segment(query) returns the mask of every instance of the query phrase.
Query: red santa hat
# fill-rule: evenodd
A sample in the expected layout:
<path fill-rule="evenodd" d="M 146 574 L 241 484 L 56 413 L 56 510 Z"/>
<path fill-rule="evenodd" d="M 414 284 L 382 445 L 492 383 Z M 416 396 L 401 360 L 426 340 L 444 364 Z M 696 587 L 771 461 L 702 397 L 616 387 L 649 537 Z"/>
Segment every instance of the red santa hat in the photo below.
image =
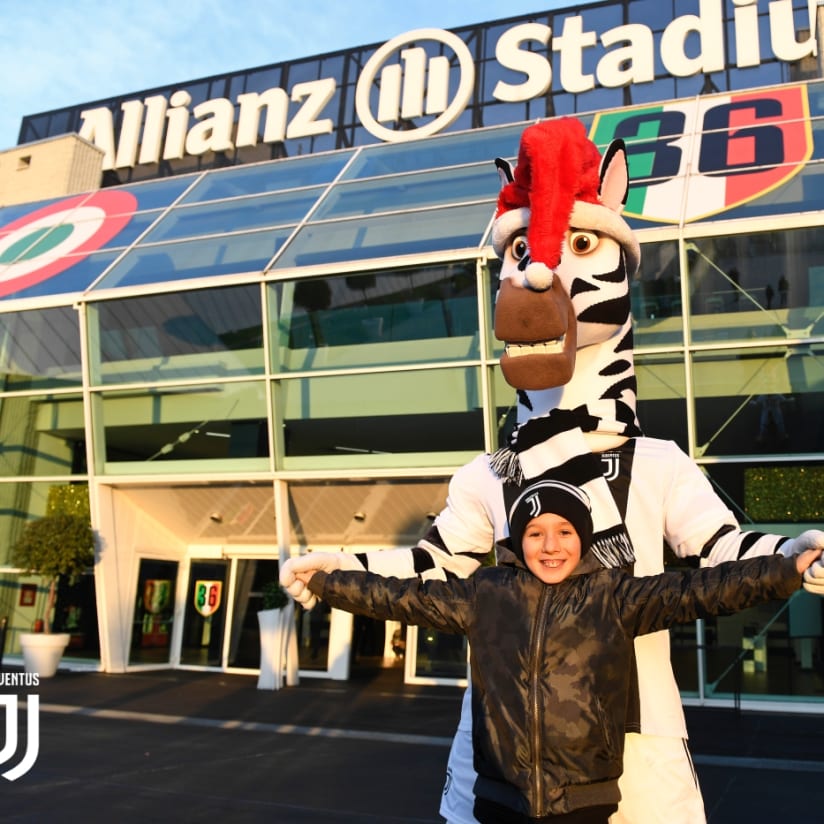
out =
<path fill-rule="evenodd" d="M 559 118 L 528 126 L 522 134 L 514 179 L 501 188 L 492 235 L 493 248 L 500 257 L 513 234 L 526 227 L 531 259 L 553 269 L 559 265 L 565 231 L 570 228 L 595 231 L 614 238 L 626 252 L 628 275 L 634 275 L 640 261 L 640 248 L 634 235 L 620 214 L 627 191 L 622 191 L 620 203 L 606 203 L 601 200 L 602 160 L 596 146 L 588 139 L 583 124 L 574 118 Z"/>

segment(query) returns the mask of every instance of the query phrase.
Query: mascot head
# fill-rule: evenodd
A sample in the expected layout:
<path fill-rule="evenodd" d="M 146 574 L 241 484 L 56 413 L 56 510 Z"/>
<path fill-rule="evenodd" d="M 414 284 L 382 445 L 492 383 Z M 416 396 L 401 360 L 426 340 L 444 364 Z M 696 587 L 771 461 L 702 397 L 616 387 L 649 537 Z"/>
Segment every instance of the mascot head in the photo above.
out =
<path fill-rule="evenodd" d="M 569 117 L 533 124 L 523 132 L 514 174 L 506 161 L 496 160 L 502 180 L 491 244 L 502 261 L 501 282 L 495 309 L 495 336 L 507 345 L 500 364 L 507 382 L 518 390 L 540 390 L 567 385 L 576 373 L 576 358 L 582 349 L 620 339 L 625 347 L 627 333 L 631 339 L 629 281 L 640 264 L 640 248 L 632 231 L 621 215 L 628 191 L 628 173 L 625 147 L 621 140 L 611 143 L 603 157 L 587 137 L 583 124 Z M 592 386 L 595 397 L 609 397 L 611 389 Z"/>

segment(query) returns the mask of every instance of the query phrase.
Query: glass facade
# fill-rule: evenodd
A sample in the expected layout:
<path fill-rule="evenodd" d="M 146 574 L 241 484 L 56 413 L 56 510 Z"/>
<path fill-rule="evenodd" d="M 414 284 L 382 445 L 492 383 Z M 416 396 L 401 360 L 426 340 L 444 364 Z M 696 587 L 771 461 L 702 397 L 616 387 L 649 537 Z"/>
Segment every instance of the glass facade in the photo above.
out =
<path fill-rule="evenodd" d="M 448 479 L 463 462 L 499 446 L 512 423 L 515 395 L 496 366 L 501 347 L 490 331 L 498 266 L 487 240 L 499 184 L 492 158 L 514 158 L 522 126 L 491 106 L 483 117 L 508 122 L 406 144 L 361 146 L 111 187 L 96 193 L 0 210 L 0 357 L 4 378 L 0 399 L 0 615 L 9 615 L 10 651 L 37 615 L 37 606 L 19 601 L 19 584 L 31 582 L 8 564 L 6 554 L 26 520 L 42 514 L 51 486 L 87 483 L 102 551 L 96 594 L 82 594 L 86 620 L 92 604 L 110 635 L 99 638 L 99 665 L 114 670 L 150 664 L 245 670 L 258 666 L 254 618 L 262 587 L 281 556 L 306 551 L 356 551 L 412 545 L 444 504 Z M 702 466 L 722 498 L 746 527 L 792 535 L 823 523 L 818 491 L 824 467 L 824 249 L 819 234 L 823 83 L 791 86 L 793 98 L 808 100 L 810 142 L 799 132 L 805 155 L 743 198 L 728 196 L 722 209 L 663 218 L 649 212 L 653 182 L 663 180 L 668 143 L 640 138 L 633 112 L 580 115 L 595 136 L 627 132 L 633 188 L 628 206 L 642 246 L 642 268 L 632 286 L 639 416 L 647 435 L 673 440 Z M 821 603 L 801 592 L 792 601 L 680 629 L 672 634 L 679 681 L 686 695 L 728 698 L 733 694 L 803 704 L 823 699 Z M 465 646 L 419 632 L 406 643 L 406 657 L 421 664 L 412 677 L 460 680 L 465 676 Z M 326 674 L 338 641 L 334 615 L 297 611 L 301 670 Z M 700 178 L 716 174 L 699 166 L 671 177 L 685 209 Z M 390 641 L 359 624 L 364 656 L 380 655 Z M 706 117 L 688 137 L 717 147 L 718 123 Z M 572 95 L 553 95 L 540 115 L 578 109 Z M 670 4 L 644 2 L 649 24 L 671 18 Z M 783 166 L 769 153 L 762 169 L 757 151 L 739 176 Z M 76 657 L 95 660 L 98 641 L 86 631 Z M 593 10 L 620 25 L 618 4 Z M 682 81 L 670 80 L 673 96 L 686 94 Z M 64 595 L 63 606 L 78 606 L 80 596 Z M 490 64 L 485 84 L 501 78 Z M 712 97 L 707 112 L 728 105 Z M 201 593 L 213 600 L 204 615 Z"/>

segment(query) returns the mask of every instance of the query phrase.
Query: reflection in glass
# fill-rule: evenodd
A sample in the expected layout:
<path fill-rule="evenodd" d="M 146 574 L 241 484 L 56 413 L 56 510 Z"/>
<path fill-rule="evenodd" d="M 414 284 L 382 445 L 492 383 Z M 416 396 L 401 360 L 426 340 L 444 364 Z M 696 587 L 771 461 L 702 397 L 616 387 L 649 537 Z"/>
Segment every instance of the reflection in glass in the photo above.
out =
<path fill-rule="evenodd" d="M 234 604 L 227 662 L 229 666 L 257 669 L 261 662 L 260 632 L 257 614 L 263 607 L 263 589 L 265 584 L 278 579 L 278 561 L 269 559 L 238 559 L 235 583 Z"/>
<path fill-rule="evenodd" d="M 738 695 L 744 698 L 769 696 L 772 700 L 785 696 L 800 696 L 824 700 L 824 678 L 820 669 L 818 656 L 822 635 L 822 623 L 820 599 L 801 590 L 788 601 L 764 604 L 731 616 L 708 619 L 705 623 L 705 640 L 706 696 L 711 697 Z"/>
<path fill-rule="evenodd" d="M 492 164 L 487 164 L 483 167 L 473 166 L 450 170 L 405 175 L 398 177 L 374 179 L 363 182 L 335 185 L 312 216 L 313 220 L 374 214 L 382 212 L 480 200 L 491 203 L 498 193 L 499 179 Z"/>
<path fill-rule="evenodd" d="M 675 441 L 684 451 L 688 451 L 686 404 L 686 373 L 682 351 L 669 354 L 635 354 L 635 370 L 638 384 L 637 415 L 645 436 Z"/>
<path fill-rule="evenodd" d="M 84 291 L 99 278 L 106 269 L 122 254 L 122 250 L 97 252 L 89 255 L 66 255 L 63 261 L 67 266 L 53 276 L 32 285 L 20 288 L 3 296 L 6 298 L 29 298 L 78 292 Z"/>
<path fill-rule="evenodd" d="M 137 593 L 133 616 L 131 645 L 129 659 L 129 664 L 145 664 L 170 663 L 171 641 L 175 610 L 175 598 L 178 568 L 177 562 L 155 560 L 143 558 L 140 562 L 137 586 Z"/>
<path fill-rule="evenodd" d="M 636 346 L 646 346 L 683 343 L 681 283 L 678 245 L 675 240 L 643 244 L 641 252 L 641 265 L 637 276 L 631 280 L 631 294 L 632 312 L 635 323 L 634 329 Z"/>
<path fill-rule="evenodd" d="M 96 287 L 103 288 L 134 286 L 173 280 L 252 272 L 261 272 L 292 231 L 287 228 L 262 231 L 197 240 L 137 247 L 126 254 L 124 258 L 112 268 Z"/>
<path fill-rule="evenodd" d="M 444 633 L 421 627 L 417 630 L 417 653 L 415 675 L 422 678 L 465 678 L 467 674 L 467 652 L 468 646 L 465 636 Z"/>
<path fill-rule="evenodd" d="M 0 566 L 9 565 L 8 557 L 10 548 L 17 541 L 25 523 L 45 515 L 50 496 L 54 487 L 62 485 L 44 481 L 34 482 L 18 481 L 0 482 Z M 29 619 L 26 630 L 30 630 L 32 621 L 36 617 L 33 613 L 25 617 Z M 0 606 L 2 605 L 3 591 L 0 589 Z M 45 588 L 41 593 L 45 603 L 46 592 Z M 13 611 L 8 613 L 11 617 Z"/>
<path fill-rule="evenodd" d="M 687 243 L 692 318 L 691 337 L 693 341 L 732 340 L 758 340 L 822 333 L 824 313 L 824 240 L 818 228 L 789 230 L 693 239 Z"/>
<path fill-rule="evenodd" d="M 65 395 L 0 396 L 0 476 L 24 476 L 67 475 L 85 472 L 86 467 L 85 450 L 86 439 L 82 399 L 79 394 Z"/>
<path fill-rule="evenodd" d="M 105 384 L 260 374 L 264 371 L 260 287 L 255 284 L 123 299 L 90 304 L 92 382 Z"/>
<path fill-rule="evenodd" d="M 311 224 L 300 230 L 275 263 L 276 268 L 311 265 L 478 247 L 483 233 L 490 220 L 494 204 L 492 200 L 486 203 L 350 220 Z M 400 210 L 404 204 L 398 204 Z"/>
<path fill-rule="evenodd" d="M 226 201 L 188 207 L 180 206 L 169 212 L 146 236 L 145 242 L 156 242 L 191 237 L 198 237 L 300 222 L 317 199 L 321 190 L 313 189 L 297 193 L 291 192 Z"/>
<path fill-rule="evenodd" d="M 331 608 L 324 602 L 319 600 L 312 610 L 306 610 L 296 603 L 295 615 L 296 631 L 298 641 L 299 663 L 299 670 L 328 670 L 329 639 Z"/>
<path fill-rule="evenodd" d="M 181 199 L 181 203 L 192 203 L 317 185 L 331 182 L 348 160 L 352 153 L 340 152 L 333 155 L 321 155 L 279 160 L 209 173 L 203 176 L 196 186 Z"/>
<path fill-rule="evenodd" d="M 524 125 L 469 132 L 459 136 L 432 138 L 399 144 L 388 143 L 364 148 L 346 170 L 341 180 L 357 179 L 473 163 L 489 163 L 492 176 L 496 177 L 493 161 L 495 157 L 511 158 L 517 155 L 519 139 Z"/>
<path fill-rule="evenodd" d="M 0 367 L 3 377 L 3 391 L 51 388 L 62 386 L 81 386 L 80 338 L 77 312 L 70 306 L 0 314 Z"/>
<path fill-rule="evenodd" d="M 798 347 L 779 346 L 751 349 L 719 350 L 695 353 L 693 364 L 693 381 L 696 399 L 696 438 L 699 455 L 725 455 L 769 453 L 776 454 L 822 452 L 824 446 L 824 346 L 812 344 Z"/>
<path fill-rule="evenodd" d="M 389 466 L 408 463 L 410 455 L 418 453 L 417 461 L 431 464 L 465 460 L 483 449 L 483 417 L 480 401 L 480 374 L 478 369 L 449 368 L 378 374 L 327 376 L 282 381 L 275 401 L 284 423 L 285 468 L 313 466 Z M 423 456 L 433 454 L 429 461 Z"/>
<path fill-rule="evenodd" d="M 478 313 L 475 266 L 473 262 L 346 275 L 341 277 L 278 282 L 271 287 L 272 317 L 278 325 L 273 337 L 280 360 L 274 368 L 289 371 L 336 367 L 474 358 L 478 356 Z"/>
<path fill-rule="evenodd" d="M 105 462 L 118 465 L 128 462 L 151 462 L 155 463 L 211 460 L 228 462 L 228 468 L 240 470 L 245 466 L 240 459 L 265 458 L 269 452 L 264 384 L 260 383 L 229 383 L 217 385 L 125 390 L 103 393 L 95 406 L 99 413 L 104 432 Z"/>

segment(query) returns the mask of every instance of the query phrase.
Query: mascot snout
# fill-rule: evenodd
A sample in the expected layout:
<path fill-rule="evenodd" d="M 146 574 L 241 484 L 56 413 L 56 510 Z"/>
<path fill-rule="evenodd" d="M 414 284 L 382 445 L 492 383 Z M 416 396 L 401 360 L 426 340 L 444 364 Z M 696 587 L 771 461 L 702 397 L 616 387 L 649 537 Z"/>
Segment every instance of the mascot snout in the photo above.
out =
<path fill-rule="evenodd" d="M 534 390 L 563 385 L 570 380 L 574 371 L 577 348 L 577 340 L 575 314 L 571 301 L 559 284 L 541 289 L 524 288 L 507 277 L 501 281 L 495 307 L 494 330 L 496 338 L 505 342 L 505 350 L 499 362 L 506 382 L 517 389 Z M 552 280 L 552 272 L 544 266 L 547 272 Z"/>

